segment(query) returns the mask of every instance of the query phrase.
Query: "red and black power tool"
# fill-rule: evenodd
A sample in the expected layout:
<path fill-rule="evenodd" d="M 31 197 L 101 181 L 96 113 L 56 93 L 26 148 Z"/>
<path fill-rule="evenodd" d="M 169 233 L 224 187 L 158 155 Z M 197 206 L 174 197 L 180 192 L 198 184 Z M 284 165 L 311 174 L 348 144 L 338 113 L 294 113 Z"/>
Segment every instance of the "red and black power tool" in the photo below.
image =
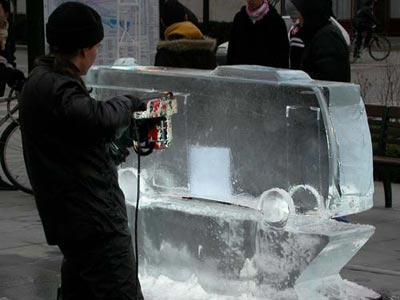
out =
<path fill-rule="evenodd" d="M 177 101 L 171 91 L 143 101 L 145 105 L 145 110 L 134 112 L 132 120 L 132 126 L 119 138 L 110 144 L 110 155 L 115 164 L 118 165 L 125 161 L 130 152 L 128 149 L 133 146 L 135 152 L 142 156 L 148 155 L 153 152 L 154 149 L 159 150 L 164 149 L 170 146 L 172 141 L 172 120 L 171 116 L 177 112 Z"/>
<path fill-rule="evenodd" d="M 154 150 L 161 150 L 170 147 L 172 140 L 172 115 L 177 113 L 177 101 L 172 92 L 167 92 L 158 97 L 148 100 L 143 100 L 146 104 L 146 110 L 134 112 L 133 117 L 133 121 L 135 129 L 133 133 L 134 135 L 134 148 L 137 153 L 143 156 L 149 154 Z"/>

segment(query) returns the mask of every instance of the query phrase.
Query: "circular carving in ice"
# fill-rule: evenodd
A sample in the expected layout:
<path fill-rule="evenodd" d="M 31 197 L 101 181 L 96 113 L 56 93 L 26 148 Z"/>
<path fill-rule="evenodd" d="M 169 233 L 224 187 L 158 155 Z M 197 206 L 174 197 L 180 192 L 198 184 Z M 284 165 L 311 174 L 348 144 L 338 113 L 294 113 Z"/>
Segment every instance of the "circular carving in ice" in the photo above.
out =
<path fill-rule="evenodd" d="M 259 203 L 259 209 L 262 213 L 264 217 L 264 221 L 270 226 L 278 228 L 282 228 L 285 227 L 289 217 L 291 208 L 293 202 L 289 193 L 282 189 L 275 188 L 266 191 L 260 196 Z"/>

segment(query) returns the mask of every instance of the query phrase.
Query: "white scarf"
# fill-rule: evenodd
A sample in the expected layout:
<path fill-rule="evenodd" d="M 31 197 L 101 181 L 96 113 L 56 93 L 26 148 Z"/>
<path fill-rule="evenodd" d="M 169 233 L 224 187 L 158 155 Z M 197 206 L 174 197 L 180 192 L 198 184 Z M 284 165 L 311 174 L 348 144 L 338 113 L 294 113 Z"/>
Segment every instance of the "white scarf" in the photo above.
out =
<path fill-rule="evenodd" d="M 264 0 L 264 2 L 258 9 L 251 11 L 247 5 L 246 6 L 246 11 L 253 24 L 258 21 L 260 20 L 268 13 L 269 9 L 269 5 L 268 0 Z"/>

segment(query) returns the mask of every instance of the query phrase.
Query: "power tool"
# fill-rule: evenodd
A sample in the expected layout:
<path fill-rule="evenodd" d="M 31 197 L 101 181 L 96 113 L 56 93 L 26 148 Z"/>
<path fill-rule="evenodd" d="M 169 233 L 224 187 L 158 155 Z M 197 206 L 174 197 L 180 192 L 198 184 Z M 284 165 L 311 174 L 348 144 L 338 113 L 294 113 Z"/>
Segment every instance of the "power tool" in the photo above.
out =
<path fill-rule="evenodd" d="M 128 148 L 132 147 L 138 155 L 143 156 L 149 155 L 154 149 L 161 150 L 170 146 L 172 141 L 172 122 L 171 118 L 173 114 L 177 113 L 177 101 L 172 92 L 167 92 L 157 96 L 143 101 L 145 108 L 144 110 L 134 112 L 132 118 L 131 126 L 121 137 L 110 144 L 110 154 L 116 166 L 126 161 L 126 157 L 130 154 Z"/>
<path fill-rule="evenodd" d="M 161 150 L 170 147 L 172 140 L 172 115 L 177 113 L 177 101 L 172 92 L 167 92 L 158 97 L 143 101 L 146 103 L 146 110 L 133 112 L 133 122 L 135 129 L 133 132 L 134 148 L 137 153 L 141 155 L 148 155 L 154 150 Z"/>

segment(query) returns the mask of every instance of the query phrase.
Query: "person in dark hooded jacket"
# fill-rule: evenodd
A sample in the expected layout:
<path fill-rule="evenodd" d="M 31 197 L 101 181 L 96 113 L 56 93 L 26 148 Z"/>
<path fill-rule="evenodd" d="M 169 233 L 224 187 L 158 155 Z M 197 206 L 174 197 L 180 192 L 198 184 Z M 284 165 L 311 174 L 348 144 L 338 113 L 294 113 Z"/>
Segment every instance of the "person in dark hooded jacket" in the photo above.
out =
<path fill-rule="evenodd" d="M 46 26 L 47 41 L 50 46 L 50 54 L 38 60 L 25 83 L 20 99 L 19 113 L 25 162 L 40 217 L 48 244 L 58 246 L 64 256 L 61 269 L 61 294 L 63 299 L 143 299 L 136 273 L 134 252 L 128 224 L 124 196 L 118 184 L 117 171 L 110 153 L 110 143 L 130 125 L 132 113 L 142 109 L 142 102 L 134 97 L 119 96 L 103 102 L 94 100 L 89 94 L 82 79 L 96 59 L 98 49 L 104 34 L 101 18 L 96 11 L 84 4 L 77 2 L 65 2 L 55 9 L 49 17 Z"/>
<path fill-rule="evenodd" d="M 350 82 L 350 73 L 349 50 L 345 38 L 339 28 L 330 21 L 332 14 L 332 0 L 290 0 L 300 13 L 300 25 L 296 33 L 291 36 L 296 39 L 297 44 L 303 43 L 304 47 L 301 54 L 295 57 L 296 61 L 291 61 L 291 66 L 302 70 L 309 74 L 311 78 L 318 80 L 322 80 L 346 82 Z"/>
<path fill-rule="evenodd" d="M 257 65 L 281 68 L 288 68 L 289 62 L 289 44 L 286 26 L 284 21 L 273 6 L 269 4 L 268 0 L 246 0 L 246 5 L 235 15 L 230 36 L 227 57 L 227 65 Z"/>
<path fill-rule="evenodd" d="M 197 24 L 197 20 L 193 15 L 190 19 L 188 14 L 189 10 L 177 0 L 167 0 L 161 8 L 161 22 L 165 28 L 164 35 L 164 40 L 160 41 L 157 47 L 157 51 L 155 59 L 155 66 L 173 67 L 180 68 L 209 69 L 214 69 L 216 66 L 216 58 L 215 54 L 216 40 L 203 35 Z"/>

